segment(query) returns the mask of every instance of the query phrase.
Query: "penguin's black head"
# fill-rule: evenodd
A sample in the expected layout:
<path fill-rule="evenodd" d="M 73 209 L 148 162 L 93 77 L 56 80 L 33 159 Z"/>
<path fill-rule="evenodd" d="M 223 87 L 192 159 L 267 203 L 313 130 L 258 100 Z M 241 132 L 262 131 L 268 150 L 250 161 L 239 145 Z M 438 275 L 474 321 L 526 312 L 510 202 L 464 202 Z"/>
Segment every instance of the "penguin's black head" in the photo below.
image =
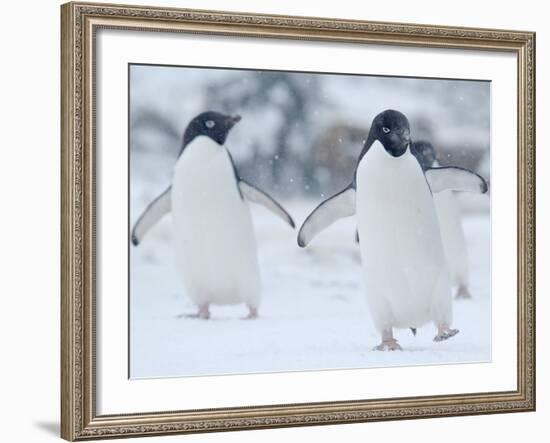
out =
<path fill-rule="evenodd" d="M 189 124 L 184 134 L 183 147 L 190 143 L 195 137 L 202 135 L 206 136 L 210 138 L 220 145 L 224 145 L 229 132 L 236 123 L 242 119 L 239 115 L 233 116 L 226 115 L 215 111 L 208 111 L 200 114 L 193 119 Z"/>
<path fill-rule="evenodd" d="M 421 165 L 422 169 L 426 169 L 432 167 L 434 163 L 437 159 L 437 155 L 435 149 L 431 143 L 424 141 L 419 141 L 411 143 L 411 152 L 416 158 Z"/>
<path fill-rule="evenodd" d="M 369 134 L 370 144 L 375 140 L 379 140 L 382 144 L 387 152 L 394 157 L 399 157 L 405 153 L 410 142 L 410 129 L 407 117 L 399 111 L 391 110 L 386 110 L 376 116 L 373 121 Z"/>

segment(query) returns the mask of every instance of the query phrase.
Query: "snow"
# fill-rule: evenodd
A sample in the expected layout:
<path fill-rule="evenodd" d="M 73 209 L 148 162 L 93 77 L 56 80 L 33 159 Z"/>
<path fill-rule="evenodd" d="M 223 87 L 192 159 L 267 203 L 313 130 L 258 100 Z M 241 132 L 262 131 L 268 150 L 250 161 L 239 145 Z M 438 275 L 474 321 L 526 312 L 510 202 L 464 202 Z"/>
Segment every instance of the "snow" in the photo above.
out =
<path fill-rule="evenodd" d="M 465 214 L 463 221 L 469 249 L 472 300 L 454 301 L 454 325 L 462 331 L 450 340 L 438 344 L 432 341 L 436 329 L 431 324 L 419 329 L 416 337 L 408 330 L 397 330 L 396 336 L 405 351 L 399 352 L 383 352 L 371 350 L 381 340 L 372 325 L 364 298 L 361 278 L 359 249 L 354 240 L 355 222 L 353 217 L 339 221 L 321 234 L 304 250 L 296 245 L 296 231 L 292 230 L 264 208 L 252 206 L 263 281 L 263 299 L 258 320 L 241 320 L 247 313 L 245 306 L 211 307 L 212 318 L 208 321 L 181 317 L 181 313 L 193 313 L 196 309 L 185 296 L 177 275 L 171 242 L 170 215 L 153 229 L 139 247 L 132 247 L 130 254 L 130 373 L 132 378 L 171 377 L 226 374 L 461 363 L 489 361 L 491 357 L 490 248 L 490 222 L 487 196 L 475 196 L 479 203 Z M 283 204 L 293 216 L 298 226 L 318 202 L 311 200 L 282 200 Z M 137 218 L 148 197 L 138 188 L 131 206 L 133 221 Z"/>
<path fill-rule="evenodd" d="M 490 360 L 490 232 L 489 197 L 464 194 L 460 199 L 469 249 L 472 301 L 454 302 L 455 326 L 462 332 L 447 342 L 433 343 L 435 329 L 431 324 L 419 329 L 415 338 L 408 329 L 395 332 L 404 352 L 386 353 L 371 351 L 380 339 L 369 318 L 361 278 L 359 249 L 355 241 L 355 219 L 341 220 L 315 239 L 307 249 L 297 247 L 295 232 L 262 207 L 253 208 L 263 286 L 259 320 L 241 320 L 247 313 L 245 306 L 212 307 L 212 320 L 206 321 L 184 318 L 179 314 L 196 312 L 178 278 L 172 246 L 170 216 L 149 232 L 139 247 L 130 247 L 130 373 L 133 378 L 195 376 L 202 375 L 480 362 Z M 442 156 L 448 154 L 447 161 L 460 166 L 478 169 L 490 180 L 490 86 L 489 82 L 275 72 L 144 66 L 133 65 L 131 70 L 130 99 L 130 218 L 133 223 L 147 204 L 169 186 L 175 161 L 181 147 L 181 136 L 191 118 L 209 108 L 243 116 L 243 121 L 232 130 L 228 144 L 239 174 L 277 198 L 290 212 L 298 227 L 318 202 L 349 184 L 354 164 L 373 117 L 385 108 L 396 108 L 408 114 L 414 139 L 430 140 Z"/>

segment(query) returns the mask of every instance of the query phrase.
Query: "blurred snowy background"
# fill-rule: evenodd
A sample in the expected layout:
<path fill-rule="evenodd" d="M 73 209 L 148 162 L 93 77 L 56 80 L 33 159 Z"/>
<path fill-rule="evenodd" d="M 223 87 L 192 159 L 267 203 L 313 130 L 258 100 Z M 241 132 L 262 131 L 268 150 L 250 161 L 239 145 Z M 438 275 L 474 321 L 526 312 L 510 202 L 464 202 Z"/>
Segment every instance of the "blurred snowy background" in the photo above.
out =
<path fill-rule="evenodd" d="M 208 109 L 242 115 L 243 121 L 232 130 L 228 143 L 241 175 L 264 188 L 272 189 L 276 196 L 305 196 L 313 198 L 336 191 L 348 183 L 373 117 L 385 109 L 398 109 L 407 115 L 410 121 L 413 140 L 430 140 L 440 153 L 440 163 L 464 166 L 477 171 L 489 179 L 490 109 L 490 84 L 486 82 L 317 74 L 147 66 L 131 67 L 131 148 L 132 172 L 144 180 L 169 182 L 173 163 L 180 148 L 183 131 L 190 120 L 197 114 Z"/>
<path fill-rule="evenodd" d="M 178 313 L 195 311 L 185 295 L 177 277 L 171 245 L 170 216 L 158 225 L 138 248 L 130 248 L 130 373 L 133 378 L 279 371 L 485 361 L 490 360 L 490 224 L 488 195 L 461 195 L 463 223 L 469 248 L 472 300 L 455 303 L 455 324 L 462 332 L 450 341 L 436 344 L 431 341 L 434 332 L 431 326 L 423 327 L 415 339 L 407 330 L 396 333 L 405 350 L 401 353 L 371 352 L 379 339 L 370 322 L 362 294 L 359 250 L 354 241 L 355 223 L 352 217 L 329 228 L 305 250 L 296 246 L 296 234 L 262 208 L 253 207 L 253 212 L 264 288 L 259 320 L 246 323 L 238 319 L 245 314 L 245 307 L 212 307 L 212 321 L 177 319 Z M 478 172 L 490 182 L 490 86 L 489 82 L 232 70 L 132 65 L 130 80 L 130 216 L 132 224 L 147 204 L 170 184 L 172 171 L 186 125 L 196 114 L 209 109 L 243 116 L 242 120 L 231 132 L 227 142 L 240 175 L 270 193 L 288 209 L 298 225 L 321 200 L 345 187 L 351 180 L 355 163 L 375 114 L 392 107 L 408 115 L 413 141 L 428 140 L 437 148 L 439 164 L 463 166 Z"/>

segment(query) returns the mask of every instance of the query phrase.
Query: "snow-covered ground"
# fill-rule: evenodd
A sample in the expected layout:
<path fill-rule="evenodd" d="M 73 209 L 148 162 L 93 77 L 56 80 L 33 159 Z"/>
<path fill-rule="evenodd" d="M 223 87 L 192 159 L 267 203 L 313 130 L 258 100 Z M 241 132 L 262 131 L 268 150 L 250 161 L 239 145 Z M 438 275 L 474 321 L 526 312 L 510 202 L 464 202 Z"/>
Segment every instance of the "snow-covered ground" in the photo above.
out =
<path fill-rule="evenodd" d="M 209 321 L 177 317 L 183 313 L 193 313 L 196 309 L 186 297 L 178 278 L 171 243 L 171 220 L 169 216 L 153 229 L 140 246 L 131 248 L 130 285 L 130 373 L 132 378 L 169 377 L 240 373 L 270 372 L 476 362 L 487 361 L 491 358 L 490 311 L 490 221 L 484 196 L 470 196 L 486 210 L 468 211 L 463 220 L 469 249 L 472 300 L 454 302 L 454 325 L 462 332 L 450 340 L 439 343 L 431 341 L 436 332 L 432 324 L 419 329 L 416 338 L 407 330 L 396 330 L 396 337 L 404 348 L 403 352 L 381 352 L 372 350 L 380 339 L 371 322 L 363 294 L 361 278 L 359 249 L 354 240 L 355 224 L 353 217 L 340 221 L 321 234 L 306 250 L 296 245 L 296 233 L 262 207 L 252 207 L 263 279 L 263 302 L 260 309 L 260 318 L 250 321 L 241 319 L 246 313 L 245 306 L 211 307 L 212 317 Z M 282 202 L 293 216 L 298 227 L 317 202 L 311 201 Z M 132 220 L 136 219 L 150 197 L 138 192 L 139 197 L 131 204 Z"/>

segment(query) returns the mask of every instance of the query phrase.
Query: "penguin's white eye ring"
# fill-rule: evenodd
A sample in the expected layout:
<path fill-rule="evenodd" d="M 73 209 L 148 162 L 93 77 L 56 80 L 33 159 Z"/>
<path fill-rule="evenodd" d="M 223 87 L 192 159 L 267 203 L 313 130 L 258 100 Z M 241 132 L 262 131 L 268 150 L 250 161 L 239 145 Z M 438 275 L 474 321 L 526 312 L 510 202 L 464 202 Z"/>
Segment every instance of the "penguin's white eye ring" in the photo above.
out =
<path fill-rule="evenodd" d="M 383 127 L 382 130 L 385 134 L 387 134 L 391 131 L 390 128 L 386 127 Z"/>
<path fill-rule="evenodd" d="M 205 126 L 209 129 L 211 129 L 215 126 L 215 122 L 212 120 L 208 120 L 205 122 Z"/>

